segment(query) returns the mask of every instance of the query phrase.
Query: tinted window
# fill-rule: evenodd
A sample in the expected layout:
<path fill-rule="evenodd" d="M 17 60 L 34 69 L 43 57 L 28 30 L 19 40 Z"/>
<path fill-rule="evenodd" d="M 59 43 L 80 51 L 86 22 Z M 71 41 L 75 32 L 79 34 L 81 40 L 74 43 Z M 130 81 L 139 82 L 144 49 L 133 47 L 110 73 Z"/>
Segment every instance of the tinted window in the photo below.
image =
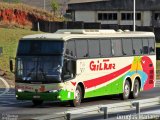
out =
<path fill-rule="evenodd" d="M 77 57 L 80 58 L 88 57 L 88 50 L 87 45 L 88 47 L 87 42 L 87 40 L 77 40 L 76 43 L 76 47 Z"/>
<path fill-rule="evenodd" d="M 38 40 L 22 40 L 24 41 L 20 41 L 18 48 L 17 55 L 48 55 L 57 54 L 61 54 L 63 53 L 64 43 L 61 41 L 48 41 L 44 40 L 46 41 Z"/>
<path fill-rule="evenodd" d="M 111 48 L 111 41 L 109 40 L 100 40 L 100 44 L 101 48 L 100 49 L 102 58 L 103 57 L 110 57 L 112 55 Z"/>
<path fill-rule="evenodd" d="M 121 13 L 121 20 L 133 20 L 133 13 Z M 141 20 L 141 13 L 136 13 L 136 17 L 135 15 L 136 19 L 137 20 Z"/>
<path fill-rule="evenodd" d="M 89 57 L 100 57 L 99 43 L 99 40 L 90 40 L 88 41 L 89 51 Z"/>
<path fill-rule="evenodd" d="M 133 39 L 133 54 L 136 55 L 141 55 L 142 53 L 142 40 L 140 39 Z"/>
<path fill-rule="evenodd" d="M 137 13 L 136 16 L 136 20 L 141 20 L 141 13 Z"/>
<path fill-rule="evenodd" d="M 143 47 L 142 51 L 143 49 L 143 54 L 148 54 L 149 50 L 149 49 L 148 45 L 149 47 L 148 40 L 149 39 L 143 39 Z"/>
<path fill-rule="evenodd" d="M 152 37 L 150 40 L 149 38 L 149 50 L 150 54 L 155 54 L 155 41 Z"/>
<path fill-rule="evenodd" d="M 98 20 L 117 20 L 117 13 L 98 13 Z"/>
<path fill-rule="evenodd" d="M 67 55 L 75 57 L 76 56 L 75 49 L 75 41 L 73 39 L 72 41 L 68 41 L 67 44 L 66 49 L 66 53 Z"/>
<path fill-rule="evenodd" d="M 112 40 L 112 52 L 114 56 L 122 56 L 122 47 L 121 40 L 117 40 L 119 39 L 115 40 Z"/>
<path fill-rule="evenodd" d="M 113 20 L 117 20 L 117 13 L 113 13 Z"/>
<path fill-rule="evenodd" d="M 102 13 L 98 13 L 98 20 L 102 20 L 103 19 L 102 15 L 104 15 Z"/>
<path fill-rule="evenodd" d="M 132 20 L 133 18 L 133 14 L 131 13 L 127 13 L 127 20 Z"/>
<path fill-rule="evenodd" d="M 122 39 L 123 49 L 123 55 L 128 55 L 126 56 L 133 55 L 132 42 L 132 40 L 130 39 Z"/>
<path fill-rule="evenodd" d="M 126 15 L 127 14 L 123 13 L 121 15 L 121 20 L 126 20 Z"/>

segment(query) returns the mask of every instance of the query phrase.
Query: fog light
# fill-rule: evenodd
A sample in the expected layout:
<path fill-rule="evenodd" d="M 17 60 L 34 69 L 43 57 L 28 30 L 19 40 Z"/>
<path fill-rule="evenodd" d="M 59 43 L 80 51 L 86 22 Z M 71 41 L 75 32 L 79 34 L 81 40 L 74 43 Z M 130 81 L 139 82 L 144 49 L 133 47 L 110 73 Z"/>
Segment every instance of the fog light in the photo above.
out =
<path fill-rule="evenodd" d="M 23 90 L 21 89 L 16 90 L 19 92 L 23 92 Z"/>
<path fill-rule="evenodd" d="M 62 90 L 60 89 L 58 90 L 51 90 L 48 92 L 52 93 L 59 92 Z"/>
<path fill-rule="evenodd" d="M 57 96 L 57 99 L 60 99 L 61 97 L 62 96 Z"/>
<path fill-rule="evenodd" d="M 48 92 L 53 93 L 58 92 L 58 90 L 51 90 Z"/>

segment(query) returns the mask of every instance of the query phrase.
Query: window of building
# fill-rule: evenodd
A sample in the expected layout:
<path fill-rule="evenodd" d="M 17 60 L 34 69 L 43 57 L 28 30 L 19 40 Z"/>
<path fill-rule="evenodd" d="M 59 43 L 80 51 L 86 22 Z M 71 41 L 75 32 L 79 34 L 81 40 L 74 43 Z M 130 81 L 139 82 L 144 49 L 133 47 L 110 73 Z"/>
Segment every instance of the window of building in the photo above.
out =
<path fill-rule="evenodd" d="M 149 53 L 151 54 L 155 54 L 155 41 L 152 37 L 150 40 L 149 38 Z"/>
<path fill-rule="evenodd" d="M 105 13 L 101 14 L 103 15 L 103 19 L 101 20 L 108 20 L 108 15 Z"/>
<path fill-rule="evenodd" d="M 122 44 L 121 40 L 117 39 L 113 40 L 112 41 L 112 52 L 114 56 L 122 56 Z"/>
<path fill-rule="evenodd" d="M 76 47 L 77 57 L 79 58 L 83 58 L 88 57 L 88 44 L 87 40 L 77 40 L 76 43 Z"/>
<path fill-rule="evenodd" d="M 108 13 L 108 20 L 112 20 L 113 16 L 112 17 L 113 14 L 112 13 Z"/>
<path fill-rule="evenodd" d="M 98 13 L 98 20 L 103 20 L 103 14 L 102 13 Z"/>
<path fill-rule="evenodd" d="M 126 13 L 127 18 L 125 19 L 128 20 L 133 20 L 133 14 L 131 13 Z"/>
<path fill-rule="evenodd" d="M 160 20 L 160 13 L 155 13 L 154 16 L 155 21 L 156 20 Z"/>
<path fill-rule="evenodd" d="M 133 20 L 133 13 L 121 13 L 121 20 Z M 141 13 L 136 13 L 136 20 L 141 20 Z"/>
<path fill-rule="evenodd" d="M 88 40 L 89 53 L 89 57 L 96 57 L 94 58 L 99 57 L 100 57 L 100 50 L 99 45 L 100 47 L 99 42 L 99 40 Z"/>
<path fill-rule="evenodd" d="M 110 57 L 112 54 L 111 45 L 111 41 L 109 40 L 100 40 L 100 45 L 101 57 Z"/>
<path fill-rule="evenodd" d="M 73 40 L 69 41 L 68 40 L 66 47 L 66 53 L 67 55 L 75 57 L 76 56 L 75 47 L 75 41 Z"/>
<path fill-rule="evenodd" d="M 126 20 L 126 15 L 127 14 L 123 13 L 121 15 L 121 20 Z"/>
<path fill-rule="evenodd" d="M 137 38 L 138 39 L 132 39 L 133 41 L 133 54 L 136 55 L 142 55 L 142 40 L 141 40 Z"/>
<path fill-rule="evenodd" d="M 127 40 L 127 38 L 123 38 L 122 41 L 123 50 L 123 54 L 124 56 L 128 56 L 133 55 L 132 41 L 132 40 L 128 38 Z"/>
<path fill-rule="evenodd" d="M 117 13 L 98 13 L 98 20 L 117 20 Z"/>
<path fill-rule="evenodd" d="M 117 20 L 117 13 L 116 13 L 111 14 L 113 15 L 113 20 Z"/>
<path fill-rule="evenodd" d="M 141 13 L 137 13 L 136 16 L 136 20 L 141 20 Z"/>

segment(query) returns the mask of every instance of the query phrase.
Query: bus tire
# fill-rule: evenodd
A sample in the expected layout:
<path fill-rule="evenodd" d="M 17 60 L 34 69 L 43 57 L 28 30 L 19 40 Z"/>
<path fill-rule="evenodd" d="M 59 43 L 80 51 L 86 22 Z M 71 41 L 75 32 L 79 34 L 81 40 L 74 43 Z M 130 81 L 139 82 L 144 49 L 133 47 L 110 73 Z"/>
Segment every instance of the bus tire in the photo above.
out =
<path fill-rule="evenodd" d="M 131 96 L 129 96 L 133 99 L 137 98 L 139 96 L 140 88 L 140 84 L 138 80 L 139 79 L 135 79 L 134 83 L 133 90 L 131 93 Z"/>
<path fill-rule="evenodd" d="M 69 101 L 71 106 L 74 107 L 75 107 L 80 105 L 82 100 L 82 90 L 80 86 L 78 85 L 76 89 L 75 95 L 75 99 L 70 101 Z"/>
<path fill-rule="evenodd" d="M 130 92 L 131 88 L 130 90 L 131 86 L 130 83 L 127 79 L 124 84 L 123 92 L 120 96 L 122 100 L 127 100 L 128 99 L 130 95 Z"/>
<path fill-rule="evenodd" d="M 33 105 L 38 106 L 36 105 L 41 105 L 43 102 L 43 100 L 32 100 Z"/>

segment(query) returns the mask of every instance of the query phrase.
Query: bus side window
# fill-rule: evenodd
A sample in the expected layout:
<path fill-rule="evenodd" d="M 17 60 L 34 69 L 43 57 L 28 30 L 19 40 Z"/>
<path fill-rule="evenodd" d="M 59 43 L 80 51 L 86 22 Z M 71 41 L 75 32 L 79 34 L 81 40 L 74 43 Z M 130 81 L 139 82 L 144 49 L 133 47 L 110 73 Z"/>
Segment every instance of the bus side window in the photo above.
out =
<path fill-rule="evenodd" d="M 76 41 L 72 40 L 67 42 L 65 54 L 67 54 L 69 56 L 76 57 L 75 46 L 75 42 Z"/>
<path fill-rule="evenodd" d="M 136 53 L 134 49 L 133 50 L 133 55 L 137 54 Z"/>
<path fill-rule="evenodd" d="M 148 54 L 149 52 L 149 46 L 148 39 L 143 39 L 143 50 L 142 48 L 143 54 Z"/>
<path fill-rule="evenodd" d="M 100 50 L 99 46 L 100 48 L 99 41 L 100 40 L 88 40 L 89 52 L 89 57 L 93 58 L 97 58 L 100 57 Z"/>
<path fill-rule="evenodd" d="M 76 50 L 77 58 L 84 58 L 88 57 L 88 44 L 87 40 L 83 40 L 85 39 L 81 40 L 77 40 L 75 41 L 76 43 Z"/>
<path fill-rule="evenodd" d="M 141 55 L 142 53 L 142 40 L 141 40 L 138 38 L 134 39 L 132 39 L 133 41 L 133 51 L 134 55 Z"/>
<path fill-rule="evenodd" d="M 155 54 L 155 41 L 152 37 L 150 40 L 149 38 L 149 53 L 151 54 Z"/>
<path fill-rule="evenodd" d="M 123 51 L 123 55 L 128 56 L 135 54 L 135 49 L 134 51 L 132 47 L 132 43 L 131 39 L 127 38 L 122 38 Z M 132 52 L 132 50 L 133 50 L 133 51 Z"/>
<path fill-rule="evenodd" d="M 111 42 L 111 40 L 107 39 L 109 40 L 105 39 L 107 40 L 103 39 L 105 40 L 100 40 L 100 45 L 101 57 L 108 57 L 112 56 Z"/>
<path fill-rule="evenodd" d="M 148 54 L 149 50 L 148 46 L 143 46 L 143 54 Z"/>
<path fill-rule="evenodd" d="M 114 56 L 122 56 L 123 55 L 122 52 L 122 44 L 121 39 L 114 39 L 116 40 L 112 40 L 112 52 Z"/>

